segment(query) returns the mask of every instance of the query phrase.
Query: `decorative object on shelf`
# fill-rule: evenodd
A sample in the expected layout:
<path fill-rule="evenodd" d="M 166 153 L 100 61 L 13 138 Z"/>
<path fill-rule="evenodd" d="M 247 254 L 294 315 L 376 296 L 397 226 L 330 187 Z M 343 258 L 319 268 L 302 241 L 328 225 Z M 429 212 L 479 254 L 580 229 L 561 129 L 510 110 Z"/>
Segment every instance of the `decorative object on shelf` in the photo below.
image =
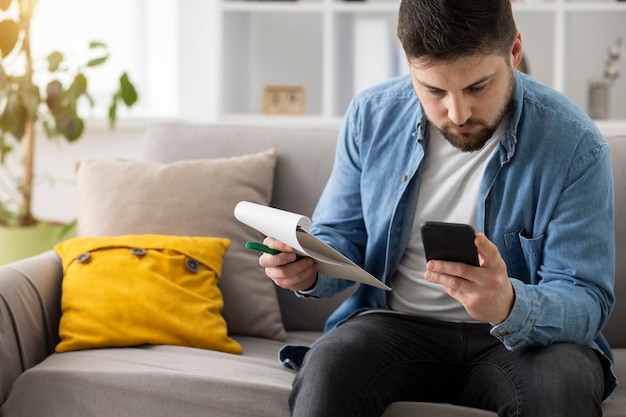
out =
<path fill-rule="evenodd" d="M 609 47 L 607 53 L 607 59 L 605 63 L 602 79 L 590 81 L 588 95 L 588 114 L 594 119 L 608 119 L 610 112 L 610 89 L 620 74 L 618 66 L 618 62 L 621 56 L 622 37 L 619 37 L 614 44 Z"/>
<path fill-rule="evenodd" d="M 65 60 L 63 54 L 57 51 L 50 53 L 42 63 L 32 57 L 30 24 L 37 0 L 0 0 L 0 164 L 4 167 L 0 180 L 0 188 L 4 194 L 0 198 L 0 243 L 3 230 L 11 232 L 8 239 L 15 239 L 13 229 L 33 228 L 40 223 L 31 210 L 34 170 L 35 135 L 41 128 L 49 138 L 61 136 L 69 142 L 77 141 L 83 135 L 84 121 L 78 114 L 80 101 L 84 100 L 93 107 L 94 101 L 87 91 L 88 82 L 87 74 L 91 68 L 104 64 L 110 58 L 107 46 L 100 42 L 90 42 L 89 53 L 83 63 L 74 64 Z M 129 107 L 137 101 L 137 93 L 127 74 L 123 73 L 119 79 L 119 86 L 112 96 L 112 103 L 109 109 L 109 123 L 112 128 L 115 124 L 119 100 Z M 64 85 L 63 80 L 72 80 L 69 86 Z M 2 248 L 13 243 L 9 242 L 0 244 Z M 37 83 L 42 79 L 46 82 L 40 87 Z M 17 158 L 8 158 L 11 153 L 16 153 Z M 25 253 L 26 257 L 34 253 Z M 21 167 L 16 160 L 21 160 Z M 60 225 L 62 229 L 68 225 Z"/>
<path fill-rule="evenodd" d="M 300 85 L 268 85 L 264 87 L 263 96 L 263 113 L 271 115 L 301 115 L 305 114 L 306 104 L 306 100 L 305 87 Z"/>

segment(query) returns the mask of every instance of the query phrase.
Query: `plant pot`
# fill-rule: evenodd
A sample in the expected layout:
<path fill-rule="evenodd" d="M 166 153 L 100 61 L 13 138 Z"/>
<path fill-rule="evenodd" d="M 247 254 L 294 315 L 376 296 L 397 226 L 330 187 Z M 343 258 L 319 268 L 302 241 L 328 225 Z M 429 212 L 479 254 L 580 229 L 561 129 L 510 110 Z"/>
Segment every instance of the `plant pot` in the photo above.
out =
<path fill-rule="evenodd" d="M 53 248 L 54 245 L 60 242 L 76 235 L 76 223 L 65 224 L 41 222 L 34 226 L 24 227 L 0 227 L 0 260 L 0 265 L 5 265 L 11 262 L 15 261 L 44 252 Z"/>

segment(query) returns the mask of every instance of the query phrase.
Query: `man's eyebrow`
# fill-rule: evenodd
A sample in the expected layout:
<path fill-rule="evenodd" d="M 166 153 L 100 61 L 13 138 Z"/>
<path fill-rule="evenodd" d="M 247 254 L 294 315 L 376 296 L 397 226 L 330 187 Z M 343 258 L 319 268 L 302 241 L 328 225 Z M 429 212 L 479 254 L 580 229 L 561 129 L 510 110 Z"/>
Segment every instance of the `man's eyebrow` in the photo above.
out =
<path fill-rule="evenodd" d="M 469 85 L 463 88 L 463 89 L 467 89 L 475 87 L 488 81 L 496 75 L 494 74 L 490 74 L 481 78 Z M 421 80 L 417 79 L 416 80 L 417 82 L 423 86 L 428 89 L 446 91 L 439 87 L 433 86 L 432 86 Z"/>
<path fill-rule="evenodd" d="M 465 89 L 475 87 L 488 81 L 494 77 L 495 75 L 496 74 L 491 74 L 484 77 L 483 77 L 465 88 Z"/>

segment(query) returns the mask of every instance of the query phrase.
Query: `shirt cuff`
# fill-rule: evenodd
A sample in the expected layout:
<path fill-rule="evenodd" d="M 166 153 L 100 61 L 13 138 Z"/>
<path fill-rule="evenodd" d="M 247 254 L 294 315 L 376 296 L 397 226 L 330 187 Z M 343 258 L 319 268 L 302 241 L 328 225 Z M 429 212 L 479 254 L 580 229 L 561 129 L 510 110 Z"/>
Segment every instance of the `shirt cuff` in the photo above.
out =
<path fill-rule="evenodd" d="M 511 279 L 515 294 L 515 300 L 513 308 L 506 320 L 499 324 L 492 325 L 491 334 L 502 342 L 507 349 L 512 351 L 528 345 L 527 338 L 533 327 L 536 320 L 536 314 L 539 308 L 533 307 L 537 300 L 533 291 L 529 291 L 528 286 L 522 282 L 516 279 Z"/>
<path fill-rule="evenodd" d="M 323 288 L 323 284 L 321 284 L 322 279 L 322 275 L 318 273 L 318 275 L 315 284 L 311 287 L 307 289 L 303 290 L 298 290 L 294 291 L 297 296 L 303 298 L 320 298 L 319 294 L 321 293 L 321 289 Z"/>

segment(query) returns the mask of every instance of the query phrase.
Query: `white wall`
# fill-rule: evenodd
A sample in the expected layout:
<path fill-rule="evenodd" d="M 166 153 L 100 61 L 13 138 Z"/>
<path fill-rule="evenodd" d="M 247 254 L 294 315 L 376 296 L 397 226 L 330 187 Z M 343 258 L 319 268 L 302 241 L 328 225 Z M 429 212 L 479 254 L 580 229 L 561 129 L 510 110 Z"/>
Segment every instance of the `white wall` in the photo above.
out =
<path fill-rule="evenodd" d="M 89 131 L 80 141 L 70 144 L 61 140 L 48 140 L 42 132 L 38 132 L 36 154 L 36 182 L 33 193 L 33 211 L 36 216 L 41 219 L 67 222 L 76 218 L 75 192 L 76 188 L 75 166 L 78 161 L 90 159 L 106 159 L 135 160 L 139 158 L 141 142 L 147 124 L 140 122 L 123 122 L 112 132 L 101 122 L 91 122 Z"/>

